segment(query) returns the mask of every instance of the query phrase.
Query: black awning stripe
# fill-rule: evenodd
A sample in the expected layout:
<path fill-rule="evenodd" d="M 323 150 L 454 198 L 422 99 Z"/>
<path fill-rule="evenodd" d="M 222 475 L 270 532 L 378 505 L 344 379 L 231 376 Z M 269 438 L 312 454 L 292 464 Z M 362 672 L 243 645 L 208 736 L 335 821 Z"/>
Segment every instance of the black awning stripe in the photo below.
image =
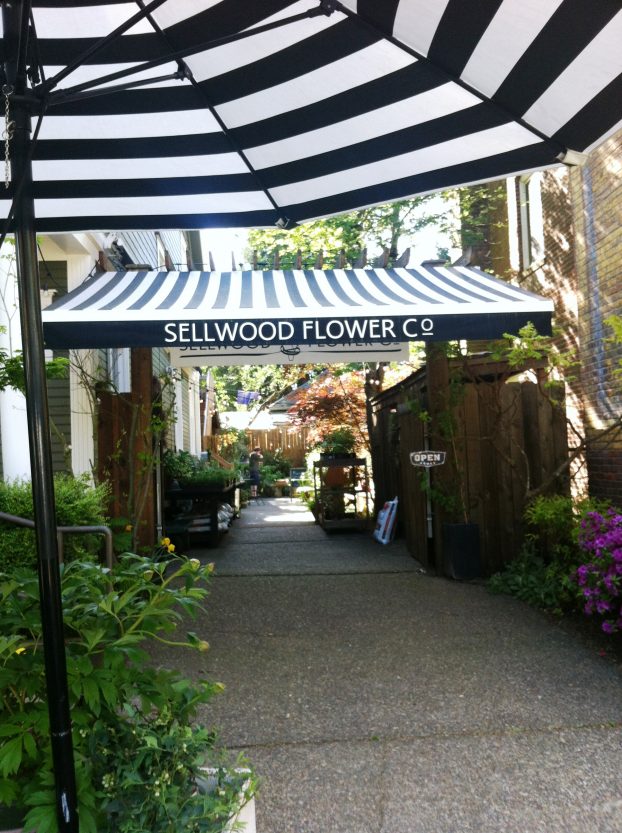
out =
<path fill-rule="evenodd" d="M 376 297 L 369 292 L 363 284 L 354 270 L 344 270 L 344 272 L 346 279 L 350 284 L 355 292 L 361 299 L 380 306 L 386 305 L 387 302 L 381 298 Z"/>
<path fill-rule="evenodd" d="M 318 279 L 314 273 L 308 272 L 306 275 L 307 284 L 314 297 L 322 307 L 331 307 L 335 305 L 325 297 L 318 283 Z"/>
<path fill-rule="evenodd" d="M 189 271 L 181 271 L 177 273 L 177 278 L 172 289 L 168 294 L 165 299 L 158 304 L 157 309 L 172 309 L 186 288 L 190 275 Z"/>
<path fill-rule="evenodd" d="M 198 283 L 194 294 L 187 305 L 187 309 L 195 309 L 199 308 L 207 292 L 212 273 L 202 272 L 200 275 Z"/>
<path fill-rule="evenodd" d="M 238 274 L 241 285 L 240 308 L 243 309 L 253 309 L 253 276 L 251 272 L 242 272 Z"/>
<path fill-rule="evenodd" d="M 90 289 L 95 289 L 95 287 L 86 287 L 85 290 L 80 289 L 79 296 L 81 298 L 83 291 L 85 296 L 83 301 L 82 301 L 74 307 L 77 310 L 87 309 L 97 305 L 97 303 L 107 296 L 111 290 L 113 290 L 123 278 L 126 273 L 118 272 L 112 275 L 101 287 L 98 291 L 91 293 Z M 145 273 L 137 273 L 144 277 Z M 68 301 L 70 296 L 65 296 Z"/>
<path fill-rule="evenodd" d="M 409 128 L 383 134 L 361 142 L 289 162 L 270 167 L 260 167 L 262 179 L 269 188 L 314 178 L 382 160 L 428 147 L 432 136 L 436 144 L 498 127 L 508 123 L 506 118 L 484 103 Z"/>
<path fill-rule="evenodd" d="M 425 266 L 426 269 L 432 276 L 438 280 L 439 285 L 447 286 L 467 297 L 467 299 L 457 297 L 456 299 L 464 303 L 468 303 L 468 297 L 486 303 L 492 303 L 494 299 L 489 296 L 495 295 L 506 300 L 510 300 L 510 296 L 492 289 L 485 288 L 489 294 L 483 294 L 478 290 L 482 288 L 478 281 L 472 280 L 468 286 L 464 286 L 460 283 L 445 274 L 441 275 L 433 266 Z M 434 285 L 434 279 L 430 282 Z"/>
<path fill-rule="evenodd" d="M 139 310 L 145 307 L 163 285 L 168 276 L 168 272 L 159 272 L 144 293 L 134 302 L 129 307 L 130 310 Z"/>
<path fill-rule="evenodd" d="M 131 297 L 143 286 L 145 277 L 148 273 L 144 271 L 140 272 L 137 272 L 124 291 L 119 294 L 114 296 L 112 299 L 100 308 L 106 310 L 114 309 L 118 307 L 122 307 L 126 301 Z"/>
<path fill-rule="evenodd" d="M 229 297 L 231 290 L 231 272 L 222 272 L 220 275 L 220 283 L 217 297 L 213 305 L 213 309 L 223 309 L 227 307 Z"/>
<path fill-rule="evenodd" d="M 526 298 L 533 298 L 534 294 L 520 287 L 513 284 L 499 283 L 497 278 L 469 267 L 455 267 L 455 272 L 466 280 L 470 284 L 481 287 L 482 290 L 495 296 L 507 300 L 516 300 L 518 295 Z M 496 285 L 492 286 L 486 281 L 486 277 L 490 278 Z M 444 270 L 440 273 L 444 275 Z"/>
<path fill-rule="evenodd" d="M 411 299 L 405 297 L 395 292 L 383 278 L 383 269 L 377 269 L 367 278 L 374 283 L 374 288 L 380 293 L 385 300 L 387 299 L 402 304 L 406 304 L 411 303 Z"/>
<path fill-rule="evenodd" d="M 428 303 L 441 304 L 442 300 L 427 293 L 423 292 L 420 286 L 415 286 L 413 282 L 407 282 L 393 269 L 387 269 L 386 272 L 395 283 L 409 295 L 417 299 Z"/>
<path fill-rule="evenodd" d="M 589 44 L 620 10 L 619 3 L 612 3 L 608 0 L 592 0 L 588 3 L 578 0 L 564 0 L 513 68 L 495 94 L 494 99 L 518 114 L 523 114 L 555 81 L 566 68 Z M 559 50 L 560 41 L 565 47 Z"/>
<path fill-rule="evenodd" d="M 324 274 L 327 282 L 339 301 L 353 307 L 360 306 L 360 301 L 355 300 L 349 296 L 343 287 L 340 281 L 336 270 L 326 270 Z M 339 270 L 339 274 L 343 274 L 343 270 Z"/>
<path fill-rule="evenodd" d="M 287 291 L 289 294 L 289 299 L 293 305 L 295 307 L 299 309 L 306 307 L 306 305 L 301 296 L 292 270 L 284 270 L 283 275 Z M 283 299 L 280 306 L 283 307 L 283 301 L 285 304 L 286 309 L 287 307 L 287 300 Z"/>
<path fill-rule="evenodd" d="M 271 308 L 279 308 L 279 302 L 276 293 L 274 282 L 274 275 L 270 272 L 263 272 L 264 292 L 266 299 L 267 306 Z"/>
<path fill-rule="evenodd" d="M 450 280 L 444 281 L 439 280 L 437 281 L 433 280 L 423 269 L 427 269 L 427 267 L 422 267 L 417 273 L 417 283 L 431 290 L 437 297 L 436 303 L 450 302 L 462 304 L 468 304 L 469 300 L 460 295 L 457 295 L 448 288 L 448 286 L 455 289 L 455 285 Z"/>
<path fill-rule="evenodd" d="M 310 129 L 317 129 L 337 123 L 433 89 L 446 82 L 446 78 L 427 64 L 416 62 L 353 89 L 338 93 L 321 100 L 272 117 L 233 128 L 231 134 L 240 146 L 247 148 L 254 147 L 295 136 Z"/>

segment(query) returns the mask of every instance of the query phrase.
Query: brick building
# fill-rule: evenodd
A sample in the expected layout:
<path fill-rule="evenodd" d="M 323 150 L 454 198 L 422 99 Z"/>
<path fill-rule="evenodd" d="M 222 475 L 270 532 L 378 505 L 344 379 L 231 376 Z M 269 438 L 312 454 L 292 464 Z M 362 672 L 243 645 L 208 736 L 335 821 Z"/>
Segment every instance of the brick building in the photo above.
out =
<path fill-rule="evenodd" d="M 585 454 L 578 455 L 571 468 L 575 493 L 586 493 L 622 506 L 622 382 L 614 374 L 622 355 L 622 347 L 608 341 L 613 331 L 605 322 L 610 315 L 622 314 L 622 131 L 590 154 L 584 167 L 558 167 L 477 188 L 482 200 L 480 214 L 464 243 L 470 261 L 554 300 L 557 349 L 578 365 L 565 375 L 570 448 L 578 445 L 586 438 Z"/>
<path fill-rule="evenodd" d="M 606 322 L 610 315 L 622 315 L 622 131 L 619 131 L 600 147 L 589 154 L 586 164 L 570 172 L 570 192 L 575 235 L 574 243 L 577 277 L 581 374 L 584 393 L 585 427 L 588 436 L 587 455 L 591 494 L 622 506 L 622 379 L 616 378 L 615 371 L 622 359 L 622 346 L 607 341 L 613 332 Z"/>

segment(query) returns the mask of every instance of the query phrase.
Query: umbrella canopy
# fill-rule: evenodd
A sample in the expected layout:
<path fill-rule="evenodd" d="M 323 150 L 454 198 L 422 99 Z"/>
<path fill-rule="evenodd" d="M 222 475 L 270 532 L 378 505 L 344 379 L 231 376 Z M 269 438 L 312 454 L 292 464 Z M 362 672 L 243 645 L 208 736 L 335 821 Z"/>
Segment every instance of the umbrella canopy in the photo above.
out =
<path fill-rule="evenodd" d="M 153 0 L 147 3 L 43 0 L 34 3 L 31 53 L 34 83 L 27 96 L 33 114 L 44 114 L 33 155 L 36 227 L 39 231 L 143 228 L 286 225 L 453 186 L 576 161 L 620 125 L 622 93 L 622 10 L 612 0 L 386 0 L 380 3 L 369 0 L 257 0 L 249 4 L 233 0 Z M 10 187 L 1 206 L 6 215 L 12 195 Z"/>

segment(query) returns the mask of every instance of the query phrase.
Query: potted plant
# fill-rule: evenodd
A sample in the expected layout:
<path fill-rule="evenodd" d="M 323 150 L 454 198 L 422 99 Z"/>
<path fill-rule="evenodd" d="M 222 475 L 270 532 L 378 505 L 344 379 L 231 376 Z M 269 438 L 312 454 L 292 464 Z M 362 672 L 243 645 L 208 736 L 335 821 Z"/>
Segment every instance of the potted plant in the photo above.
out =
<path fill-rule="evenodd" d="M 349 458 L 355 456 L 356 438 L 352 430 L 346 426 L 340 426 L 325 435 L 319 444 L 320 456 L 323 459 L 337 459 L 346 457 Z"/>
<path fill-rule="evenodd" d="M 215 732 L 195 723 L 198 709 L 223 687 L 205 680 L 190 681 L 177 671 L 155 668 L 145 646 L 154 641 L 192 651 L 207 651 L 209 644 L 191 632 L 181 639 L 175 631 L 182 613 L 192 615 L 202 607 L 213 566 L 175 555 L 170 543 L 149 558 L 125 553 L 111 571 L 91 561 L 73 561 L 62 567 L 62 588 L 68 673 L 81 833 L 144 833 L 172 833 L 180 829 L 222 832 L 252 795 L 256 785 L 252 774 L 237 771 L 244 761 L 231 762 L 217 744 Z M 38 833 L 56 830 L 56 810 L 48 724 L 37 576 L 34 570 L 19 568 L 0 577 L 0 717 L 3 726 L 0 741 L 0 803 L 18 814 L 26 830 Z M 204 766 L 216 771 L 217 790 L 206 791 L 202 782 Z"/>

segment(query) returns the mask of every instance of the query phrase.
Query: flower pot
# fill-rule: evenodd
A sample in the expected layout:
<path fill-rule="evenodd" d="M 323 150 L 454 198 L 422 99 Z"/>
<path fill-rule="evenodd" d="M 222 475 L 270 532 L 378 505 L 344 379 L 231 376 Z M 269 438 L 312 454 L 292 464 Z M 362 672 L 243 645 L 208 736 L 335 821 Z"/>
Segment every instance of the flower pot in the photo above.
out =
<path fill-rule="evenodd" d="M 256 833 L 255 804 L 255 800 L 253 796 L 241 809 L 239 813 L 231 820 L 222 833 L 232 833 L 234 830 L 240 833 Z M 216 770 L 209 767 L 202 767 L 205 777 L 201 784 L 201 790 L 210 792 L 216 790 Z M 236 773 L 243 774 L 248 773 L 250 776 L 250 771 L 245 769 L 235 769 Z"/>
<path fill-rule="evenodd" d="M 442 567 L 444 575 L 457 580 L 471 580 L 481 576 L 479 525 L 474 523 L 443 523 L 442 528 Z"/>

